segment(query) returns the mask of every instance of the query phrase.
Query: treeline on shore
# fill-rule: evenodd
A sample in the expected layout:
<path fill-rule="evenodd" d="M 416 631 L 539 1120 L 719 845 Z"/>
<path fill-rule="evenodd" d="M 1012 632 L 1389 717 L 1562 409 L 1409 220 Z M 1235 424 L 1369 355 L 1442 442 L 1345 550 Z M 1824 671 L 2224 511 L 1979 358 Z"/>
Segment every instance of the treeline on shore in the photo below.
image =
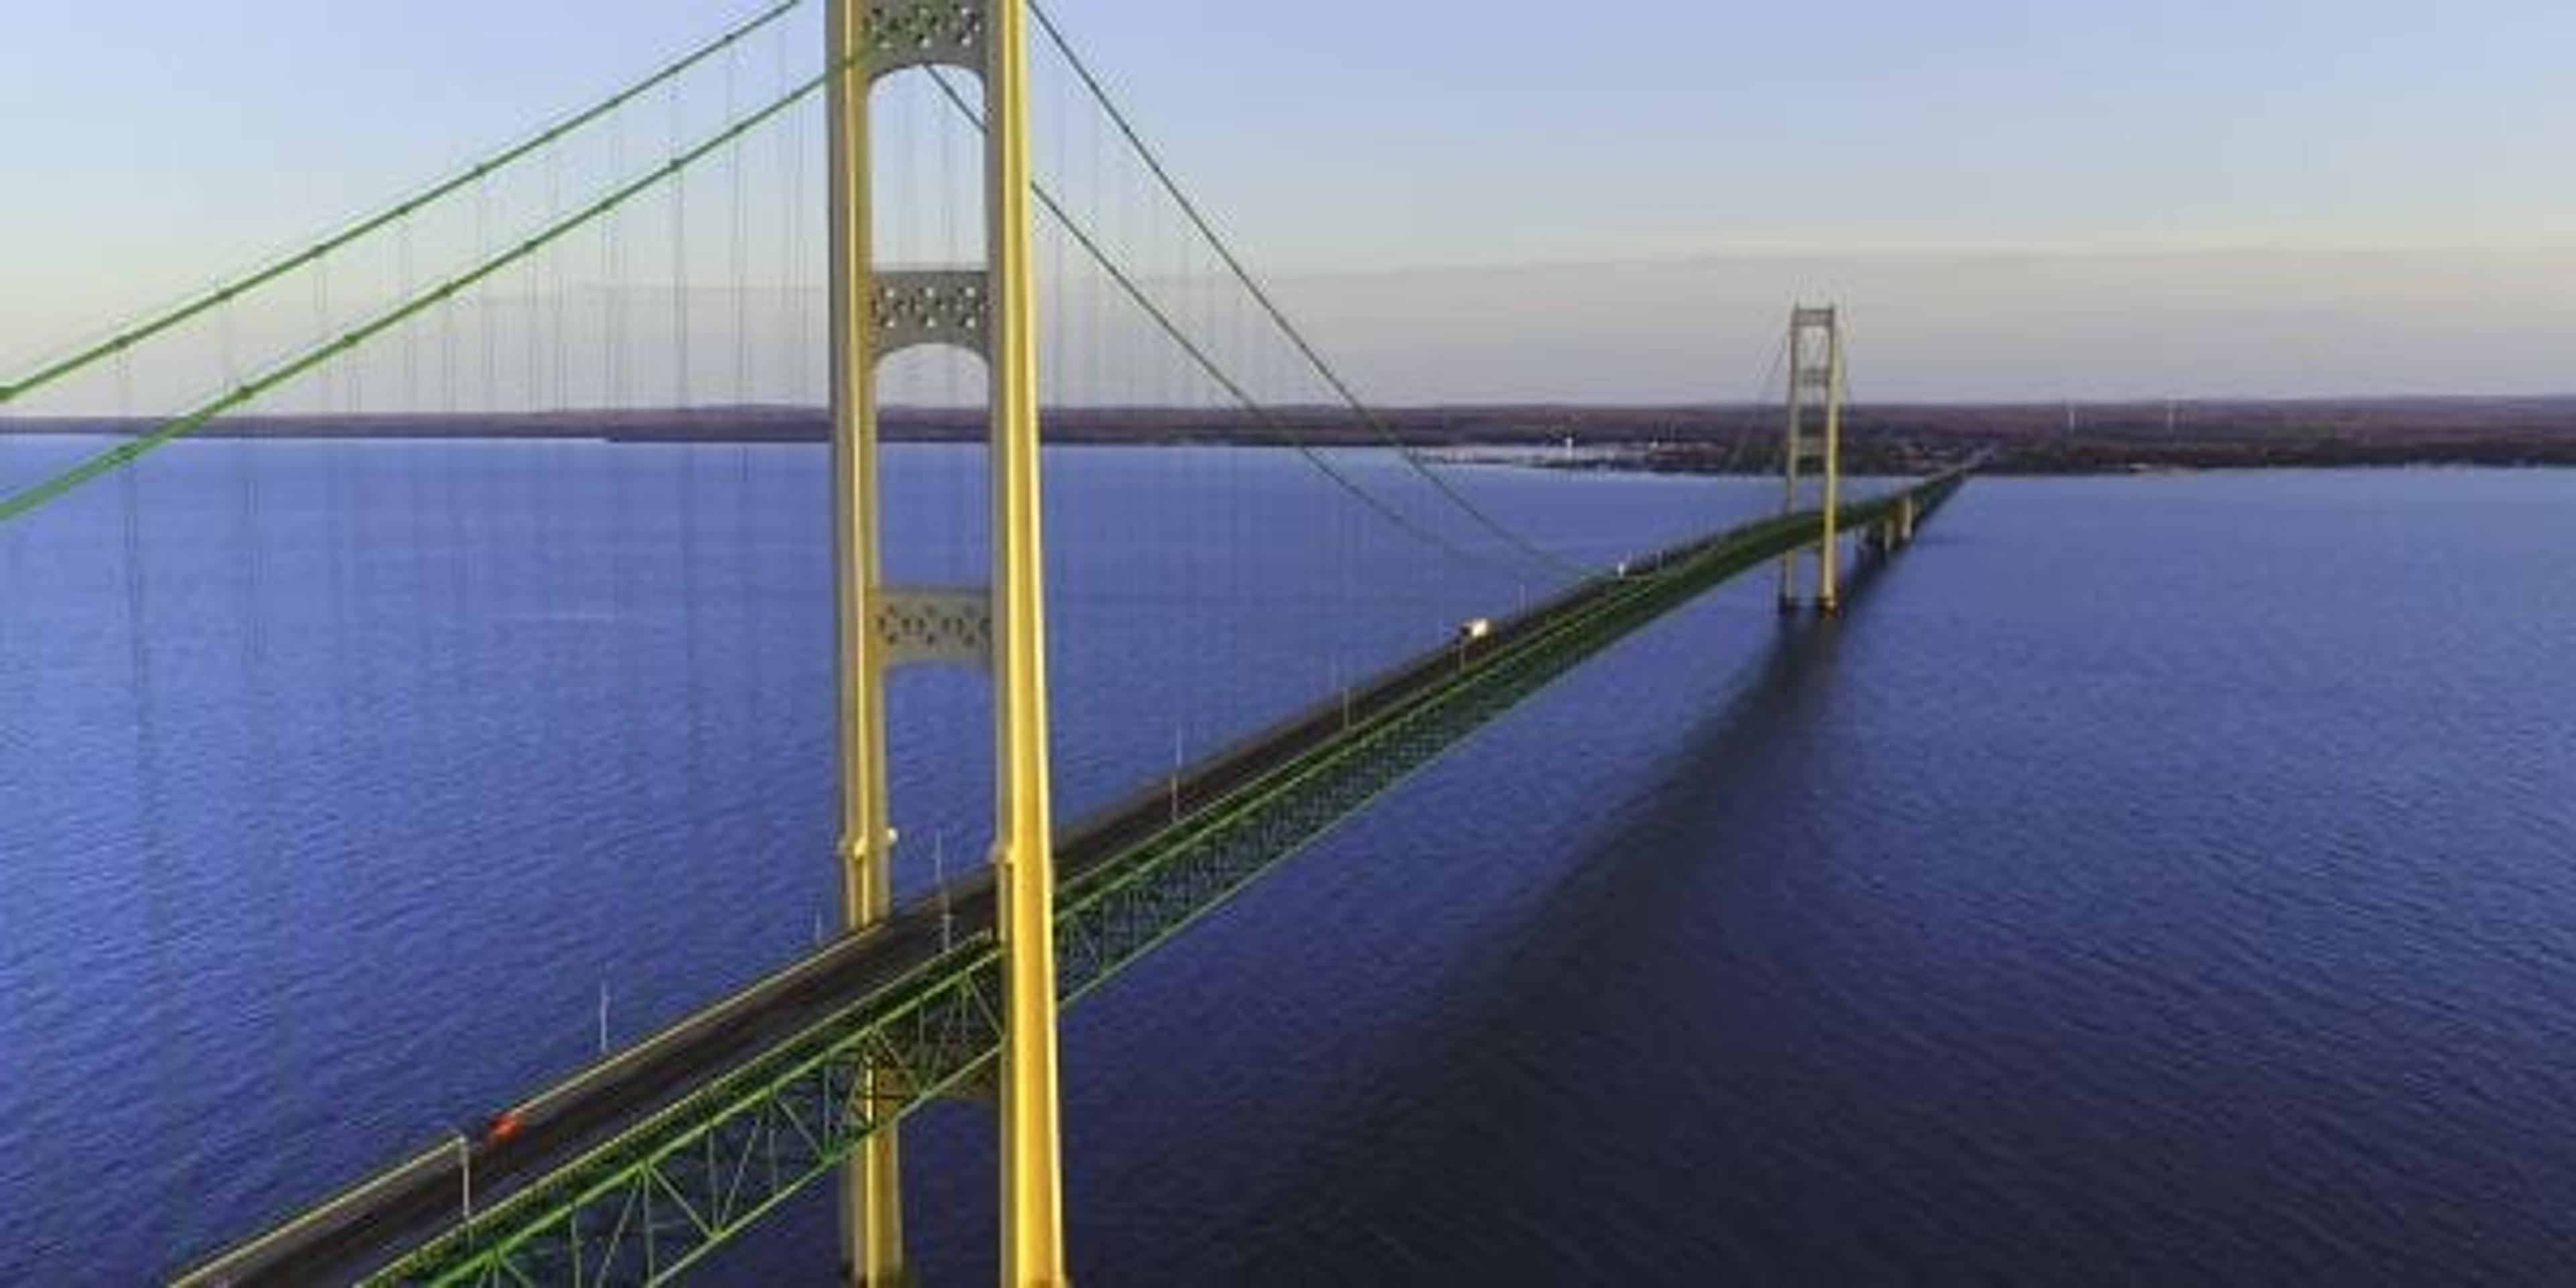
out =
<path fill-rule="evenodd" d="M 1990 473 L 2053 473 L 2427 464 L 2576 465 L 2576 398 L 2443 398 L 2431 399 L 2188 402 L 2097 405 L 1874 404 L 1851 407 L 1844 416 L 1847 468 L 1857 473 L 1912 474 L 1981 456 Z M 1337 407 L 1295 407 L 1254 414 L 1235 409 L 1092 407 L 1050 409 L 1045 420 L 1050 441 L 1070 444 L 1387 446 L 1503 450 L 1531 464 L 1686 472 L 1771 473 L 1779 468 L 1783 412 L 1773 405 L 1622 407 L 1524 405 L 1396 408 L 1364 417 Z M 201 432 L 215 437 L 576 438 L 642 442 L 819 443 L 828 438 L 829 421 L 820 408 L 756 406 L 435 416 L 241 417 L 218 422 Z M 892 442 L 970 442 L 986 433 L 981 409 L 898 407 L 884 413 L 884 434 Z M 132 434 L 149 427 L 138 421 L 88 419 L 0 419 L 0 434 Z"/>

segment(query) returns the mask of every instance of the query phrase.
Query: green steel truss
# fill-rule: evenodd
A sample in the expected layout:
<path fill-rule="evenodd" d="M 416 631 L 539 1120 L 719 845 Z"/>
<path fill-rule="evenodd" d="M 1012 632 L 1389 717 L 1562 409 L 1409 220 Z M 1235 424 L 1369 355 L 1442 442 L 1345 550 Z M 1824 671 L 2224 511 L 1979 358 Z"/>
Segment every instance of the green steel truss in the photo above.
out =
<path fill-rule="evenodd" d="M 619 1285 L 667 1283 L 808 1185 L 830 1175 L 863 1137 L 928 1101 L 972 1085 L 998 1050 L 1002 1020 L 999 952 L 982 935 L 628 1129 L 380 1271 L 369 1283 L 391 1285 Z M 1495 718 L 1587 659 L 1729 578 L 1818 540 L 1822 514 L 1810 512 L 1752 524 L 1669 552 L 1621 576 L 1597 579 L 1509 625 L 1489 652 L 1457 651 L 1455 672 L 1205 807 L 1066 887 L 1057 913 L 1062 987 L 1068 1001 L 1086 995 Z M 1962 482 L 1956 473 L 1915 485 L 1919 519 L 1928 517 Z M 1857 532 L 1890 513 L 1895 495 L 1842 508 L 1841 527 Z"/>

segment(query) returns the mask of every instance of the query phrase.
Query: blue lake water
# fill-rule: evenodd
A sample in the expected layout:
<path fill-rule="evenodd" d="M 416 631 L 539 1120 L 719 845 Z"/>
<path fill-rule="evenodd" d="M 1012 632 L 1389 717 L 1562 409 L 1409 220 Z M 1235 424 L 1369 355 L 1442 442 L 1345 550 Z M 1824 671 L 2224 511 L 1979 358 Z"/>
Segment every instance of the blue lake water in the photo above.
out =
<path fill-rule="evenodd" d="M 1069 1238 L 1088 1282 L 2566 1282 L 2576 1258 L 2576 682 L 2564 664 L 2576 609 L 2576 475 L 2406 472 L 1975 483 L 1834 625 L 1782 625 L 1759 577 L 1722 592 L 1572 676 L 1067 1018 Z M 131 1283 L 494 1107 L 593 1054 L 603 982 L 618 1042 L 805 948 L 832 902 L 829 595 L 819 452 L 546 444 L 212 444 L 181 448 L 0 538 L 0 1283 Z M 1479 560 L 1426 553 L 1279 453 L 1072 450 L 1052 457 L 1058 798 L 1065 817 L 1547 585 L 1377 457 L 1345 464 Z M 1480 502 L 1598 563 L 1771 505 L 1762 484 L 1474 469 L 1459 477 Z M 972 677 L 923 671 L 899 686 L 894 767 L 910 887 L 980 858 L 988 709 Z M 991 1278 L 990 1114 L 963 1104 L 925 1114 L 910 1135 L 915 1249 L 934 1283 Z M 982 505 L 972 453 L 904 448 L 892 462 L 899 576 L 931 584 L 978 578 Z M 709 1282 L 826 1282 L 835 1259 L 829 1209 L 815 1201 L 709 1268 Z"/>

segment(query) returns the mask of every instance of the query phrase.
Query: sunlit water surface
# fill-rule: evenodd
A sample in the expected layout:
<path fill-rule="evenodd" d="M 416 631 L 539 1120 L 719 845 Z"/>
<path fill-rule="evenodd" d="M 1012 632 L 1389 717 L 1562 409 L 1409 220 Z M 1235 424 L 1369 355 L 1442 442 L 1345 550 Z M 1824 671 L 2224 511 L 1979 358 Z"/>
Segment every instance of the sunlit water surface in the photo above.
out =
<path fill-rule="evenodd" d="M 1761 577 L 1714 595 L 1546 693 L 1067 1018 L 1069 1237 L 1086 1282 L 2567 1282 L 2576 1257 L 2576 561 L 2576 476 L 2409 472 L 1977 483 L 1831 627 L 1783 626 Z M 184 449 L 0 537 L 0 1283 L 131 1283 L 492 1109 L 595 1052 L 602 985 L 620 1043 L 805 948 L 831 901 L 830 620 L 818 453 L 539 445 L 215 444 Z M 1055 458 L 1057 777 L 1067 818 L 1549 582 L 1422 553 L 1281 454 L 1077 450 Z M 894 741 L 908 888 L 980 859 L 988 707 L 971 677 L 930 671 L 902 680 Z M 1498 513 L 1597 563 L 1769 505 L 1761 484 L 1471 470 L 1463 484 Z M 954 1104 L 911 1129 L 913 1241 L 934 1283 L 992 1277 L 990 1112 Z M 899 575 L 955 583 L 979 575 L 977 461 L 948 449 L 898 451 Z M 710 1282 L 826 1283 L 835 1262 L 830 1211 L 817 1195 L 708 1269 Z M 1514 561 L 1381 459 L 1354 458 L 1358 476 L 1505 568 Z"/>

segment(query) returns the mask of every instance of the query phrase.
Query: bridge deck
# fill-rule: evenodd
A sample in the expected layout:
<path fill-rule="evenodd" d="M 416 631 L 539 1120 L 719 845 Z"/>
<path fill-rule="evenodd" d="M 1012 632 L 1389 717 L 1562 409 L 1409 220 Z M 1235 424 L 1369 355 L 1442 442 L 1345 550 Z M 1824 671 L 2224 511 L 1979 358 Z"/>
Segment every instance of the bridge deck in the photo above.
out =
<path fill-rule="evenodd" d="M 882 926 L 837 942 L 515 1107 L 509 1136 L 431 1148 L 180 1277 L 183 1284 L 379 1282 L 654 1281 L 682 1268 L 833 1167 L 868 1132 L 973 1076 L 999 1042 L 999 993 L 990 876 L 980 871 L 904 908 Z M 1735 574 L 1818 539 L 1821 516 L 1812 512 L 1738 527 L 1585 582 L 1471 640 L 1454 641 L 1251 737 L 1182 774 L 1177 789 L 1159 783 L 1066 832 L 1059 842 L 1059 944 L 1067 995 L 1085 993 L 1483 724 L 1589 656 Z M 1960 483 L 1948 474 L 1910 489 L 1926 518 Z M 1841 522 L 1854 531 L 1886 514 L 1894 496 L 1845 507 Z M 475 1216 L 461 1222 L 469 1150 Z"/>

